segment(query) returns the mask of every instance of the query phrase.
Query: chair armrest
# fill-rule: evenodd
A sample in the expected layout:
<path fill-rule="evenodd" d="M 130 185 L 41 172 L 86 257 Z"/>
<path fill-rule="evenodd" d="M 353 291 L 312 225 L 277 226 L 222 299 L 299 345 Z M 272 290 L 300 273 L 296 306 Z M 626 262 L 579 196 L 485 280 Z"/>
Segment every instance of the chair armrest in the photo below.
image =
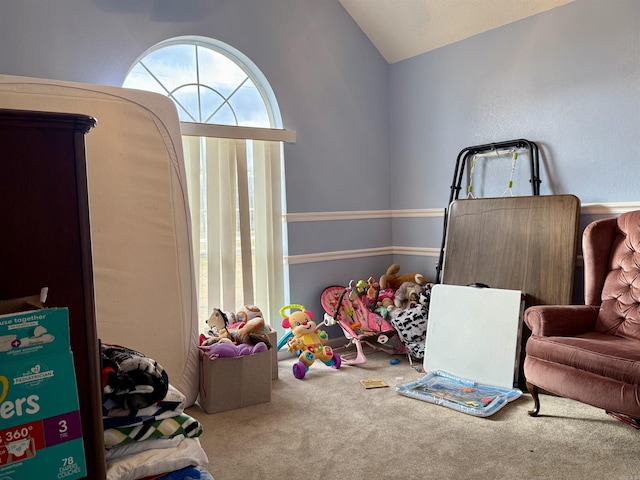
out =
<path fill-rule="evenodd" d="M 531 330 L 533 335 L 542 336 L 574 336 L 593 331 L 598 313 L 600 307 L 588 305 L 539 305 L 530 307 L 525 312 L 525 316 L 524 320 L 526 324 Z"/>

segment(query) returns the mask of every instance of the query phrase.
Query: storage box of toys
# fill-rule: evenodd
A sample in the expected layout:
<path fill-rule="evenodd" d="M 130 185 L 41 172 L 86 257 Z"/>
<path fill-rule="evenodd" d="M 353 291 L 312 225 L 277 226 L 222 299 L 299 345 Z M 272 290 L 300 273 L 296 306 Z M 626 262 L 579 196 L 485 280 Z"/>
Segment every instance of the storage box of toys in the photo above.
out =
<path fill-rule="evenodd" d="M 271 381 L 277 377 L 277 335 L 265 322 L 261 312 L 256 306 L 248 305 L 236 313 L 228 313 L 216 308 L 207 322 L 208 327 L 200 342 L 200 381 L 198 401 L 205 412 L 215 413 L 271 401 Z"/>
<path fill-rule="evenodd" d="M 210 414 L 244 407 L 270 401 L 271 397 L 272 377 L 271 379 L 272 361 L 271 352 L 264 350 L 233 357 L 220 357 L 213 359 L 209 358 L 205 352 L 201 352 L 200 359 L 200 384 L 198 401 L 204 411 Z"/>
<path fill-rule="evenodd" d="M 22 310 L 25 302 L 20 300 L 0 302 L 0 363 L 2 367 L 0 374 L 0 417 L 2 421 L 0 429 L 0 478 L 53 478 L 70 480 L 87 476 L 75 372 L 69 338 L 69 317 L 67 308 L 53 308 L 14 313 L 6 313 L 15 309 Z"/>

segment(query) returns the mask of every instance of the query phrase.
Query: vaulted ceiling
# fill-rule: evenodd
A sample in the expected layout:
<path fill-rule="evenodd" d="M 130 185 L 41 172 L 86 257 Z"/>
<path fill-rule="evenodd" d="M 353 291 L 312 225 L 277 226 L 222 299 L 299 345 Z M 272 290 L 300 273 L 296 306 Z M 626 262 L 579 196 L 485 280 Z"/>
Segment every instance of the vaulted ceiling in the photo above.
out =
<path fill-rule="evenodd" d="M 338 0 L 388 62 L 394 63 L 475 35 L 557 7 L 569 3 L 575 0 Z"/>

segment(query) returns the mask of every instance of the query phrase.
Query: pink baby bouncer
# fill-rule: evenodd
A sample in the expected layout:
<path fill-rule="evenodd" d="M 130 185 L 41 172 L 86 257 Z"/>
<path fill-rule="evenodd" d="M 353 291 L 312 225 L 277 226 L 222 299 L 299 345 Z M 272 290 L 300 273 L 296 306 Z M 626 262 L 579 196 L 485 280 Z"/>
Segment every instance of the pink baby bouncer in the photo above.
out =
<path fill-rule="evenodd" d="M 352 281 L 348 287 L 338 286 L 331 286 L 326 288 L 321 295 L 321 303 L 326 313 L 339 324 L 349 342 L 346 347 L 355 345 L 356 351 L 355 358 L 347 358 L 342 353 L 342 363 L 349 365 L 364 364 L 367 360 L 364 352 L 363 345 L 391 354 L 405 354 L 405 349 L 393 326 L 379 314 L 372 310 L 376 306 L 379 287 L 370 279 L 368 283 L 360 288 Z"/>

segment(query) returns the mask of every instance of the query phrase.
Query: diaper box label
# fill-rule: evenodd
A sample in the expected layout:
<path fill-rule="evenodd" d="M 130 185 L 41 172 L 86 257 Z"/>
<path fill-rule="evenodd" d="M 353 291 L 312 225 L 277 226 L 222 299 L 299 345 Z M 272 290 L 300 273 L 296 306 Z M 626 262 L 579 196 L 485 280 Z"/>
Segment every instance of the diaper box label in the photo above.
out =
<path fill-rule="evenodd" d="M 70 352 L 68 309 L 64 308 L 52 308 L 5 315 L 0 315 L 0 362 L 11 361 L 18 358 L 38 354 L 65 353 Z"/>
<path fill-rule="evenodd" d="M 30 312 L 0 316 L 0 480 L 14 480 L 31 478 L 74 479 L 86 476 L 86 467 L 75 372 L 72 353 L 69 344 L 69 326 L 67 309 L 44 309 Z"/>

